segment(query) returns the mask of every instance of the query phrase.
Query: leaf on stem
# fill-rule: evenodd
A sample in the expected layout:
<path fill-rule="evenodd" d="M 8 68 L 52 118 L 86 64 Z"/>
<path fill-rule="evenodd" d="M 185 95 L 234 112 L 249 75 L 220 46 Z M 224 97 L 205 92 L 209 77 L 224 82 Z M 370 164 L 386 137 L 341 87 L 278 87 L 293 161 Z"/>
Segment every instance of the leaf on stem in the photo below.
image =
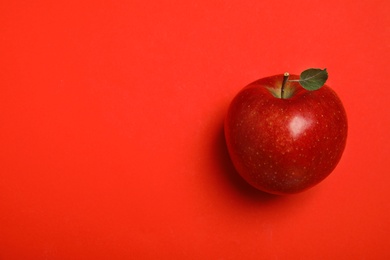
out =
<path fill-rule="evenodd" d="M 328 78 L 328 74 L 326 69 L 316 69 L 312 68 L 304 71 L 300 74 L 300 77 L 299 82 L 302 87 L 310 91 L 316 90 L 322 87 L 325 83 Z"/>

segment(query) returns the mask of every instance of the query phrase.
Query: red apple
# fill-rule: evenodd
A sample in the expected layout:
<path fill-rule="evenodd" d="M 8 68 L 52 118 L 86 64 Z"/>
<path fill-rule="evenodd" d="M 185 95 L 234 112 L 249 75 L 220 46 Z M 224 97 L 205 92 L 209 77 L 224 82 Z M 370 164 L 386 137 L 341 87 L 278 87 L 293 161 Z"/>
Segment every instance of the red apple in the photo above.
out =
<path fill-rule="evenodd" d="M 311 91 L 303 88 L 300 83 L 299 76 L 282 74 L 261 79 L 250 84 L 239 92 L 230 105 L 225 122 L 225 136 L 228 149 L 231 159 L 238 173 L 250 184 L 260 190 L 274 194 L 290 194 L 303 191 L 317 184 L 326 178 L 334 169 L 340 160 L 346 144 L 347 132 L 347 119 L 345 110 L 339 98 L 331 88 L 325 85 L 318 89 Z M 309 81 L 305 84 L 310 86 L 311 82 Z"/>

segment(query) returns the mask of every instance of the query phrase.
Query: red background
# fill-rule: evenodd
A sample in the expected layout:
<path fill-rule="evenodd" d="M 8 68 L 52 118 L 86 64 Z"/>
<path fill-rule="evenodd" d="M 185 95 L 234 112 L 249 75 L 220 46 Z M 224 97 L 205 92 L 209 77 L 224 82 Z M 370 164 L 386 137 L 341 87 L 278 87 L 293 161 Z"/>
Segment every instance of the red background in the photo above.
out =
<path fill-rule="evenodd" d="M 344 1 L 145 1 L 1 1 L 0 9 L 0 259 L 296 259 L 389 259 L 390 206 L 389 123 L 389 0 Z M 224 141 L 222 124 L 229 102 L 242 87 L 259 78 L 289 71 L 297 74 L 310 67 L 328 68 L 328 84 L 338 93 L 346 108 L 349 120 L 349 137 L 343 158 L 331 176 L 310 191 L 291 196 L 270 196 L 254 190 L 239 178 L 228 157 Z"/>

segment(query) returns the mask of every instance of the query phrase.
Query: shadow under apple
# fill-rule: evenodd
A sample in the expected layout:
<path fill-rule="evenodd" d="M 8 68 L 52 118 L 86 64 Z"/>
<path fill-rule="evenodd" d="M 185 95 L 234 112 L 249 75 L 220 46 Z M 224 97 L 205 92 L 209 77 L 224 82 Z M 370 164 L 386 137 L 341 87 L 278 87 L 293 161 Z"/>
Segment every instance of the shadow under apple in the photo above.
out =
<path fill-rule="evenodd" d="M 215 138 L 214 147 L 213 151 L 214 155 L 213 157 L 221 168 L 221 170 L 217 172 L 223 175 L 218 177 L 226 179 L 229 184 L 229 186 L 237 192 L 242 196 L 249 200 L 254 200 L 264 202 L 271 202 L 277 200 L 282 200 L 284 196 L 275 195 L 263 192 L 255 188 L 245 181 L 239 174 L 236 170 L 230 158 L 225 140 L 223 119 L 218 126 L 217 136 Z"/>

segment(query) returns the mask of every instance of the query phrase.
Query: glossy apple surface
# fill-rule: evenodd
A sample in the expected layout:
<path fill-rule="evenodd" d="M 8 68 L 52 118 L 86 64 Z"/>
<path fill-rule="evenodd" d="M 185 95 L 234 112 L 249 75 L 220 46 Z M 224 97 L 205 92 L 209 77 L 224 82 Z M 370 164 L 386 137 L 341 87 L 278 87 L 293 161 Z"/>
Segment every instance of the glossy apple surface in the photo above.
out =
<path fill-rule="evenodd" d="M 283 74 L 257 80 L 250 84 L 239 92 L 230 105 L 225 122 L 225 136 L 228 149 L 231 159 L 238 173 L 250 184 L 260 190 L 275 194 L 289 194 L 303 191 L 317 184 L 327 177 L 334 169 L 340 160 L 346 144 L 347 132 L 347 119 L 345 110 L 340 100 L 334 91 L 326 85 L 316 91 L 309 91 L 301 87 L 298 82 L 286 81 L 284 99 L 280 98 Z M 298 75 L 291 75 L 290 80 L 299 79 Z"/>

